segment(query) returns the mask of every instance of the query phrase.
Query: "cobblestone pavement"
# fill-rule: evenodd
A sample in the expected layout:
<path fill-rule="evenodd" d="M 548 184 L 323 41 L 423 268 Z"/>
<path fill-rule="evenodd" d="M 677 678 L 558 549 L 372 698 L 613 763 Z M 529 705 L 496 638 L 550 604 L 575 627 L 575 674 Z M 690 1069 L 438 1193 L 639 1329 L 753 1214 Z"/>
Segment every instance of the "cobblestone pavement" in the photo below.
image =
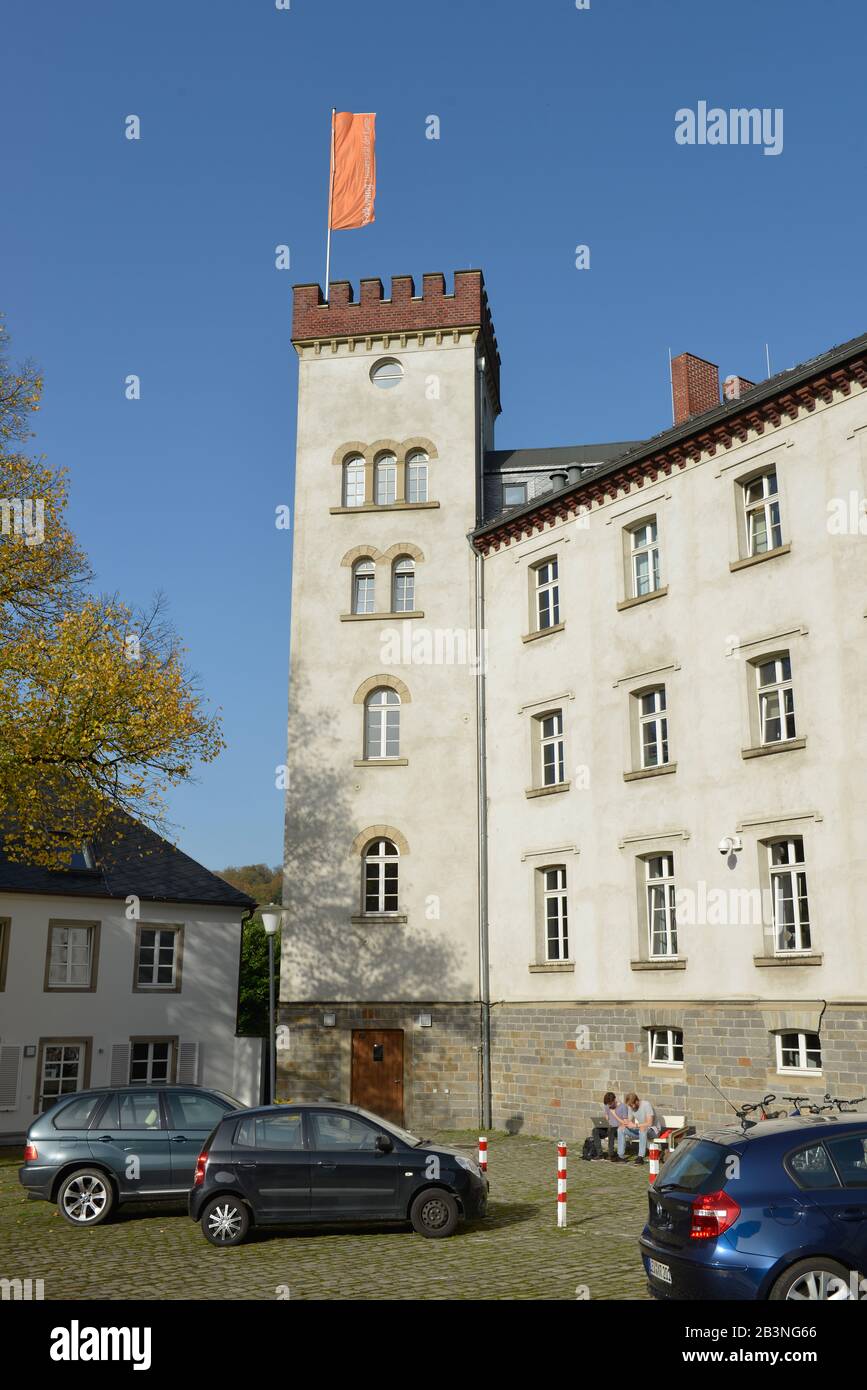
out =
<path fill-rule="evenodd" d="M 288 1296 L 294 1299 L 389 1299 L 434 1300 L 507 1299 L 641 1299 L 647 1297 L 637 1241 L 647 1210 L 647 1167 L 581 1161 L 570 1153 L 569 1225 L 565 1231 L 556 1229 L 556 1145 L 549 1140 L 491 1134 L 489 1145 L 490 1208 L 486 1220 L 461 1227 L 453 1238 L 435 1241 L 396 1228 L 323 1233 L 263 1232 L 246 1245 L 225 1251 L 212 1248 L 180 1207 L 124 1209 L 108 1224 L 85 1232 L 70 1227 L 47 1202 L 28 1202 L 17 1181 L 20 1150 L 0 1150 L 0 1278 L 43 1279 L 45 1299 L 274 1299 Z M 475 1134 L 439 1134 L 440 1140 L 475 1148 Z"/>

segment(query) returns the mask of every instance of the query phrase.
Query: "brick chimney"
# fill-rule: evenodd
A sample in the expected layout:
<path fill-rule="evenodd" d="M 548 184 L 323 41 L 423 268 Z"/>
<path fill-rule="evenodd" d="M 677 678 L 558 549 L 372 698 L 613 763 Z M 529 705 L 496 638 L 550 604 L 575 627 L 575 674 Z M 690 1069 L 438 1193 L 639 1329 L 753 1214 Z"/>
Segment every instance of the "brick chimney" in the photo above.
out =
<path fill-rule="evenodd" d="M 671 366 L 673 399 L 675 424 L 681 424 L 691 417 L 715 408 L 720 404 L 719 370 L 717 365 L 689 353 L 683 353 L 673 359 Z"/>
<path fill-rule="evenodd" d="M 730 375 L 725 378 L 723 385 L 723 397 L 726 402 L 738 399 L 749 390 L 755 386 L 755 383 L 738 375 Z"/>

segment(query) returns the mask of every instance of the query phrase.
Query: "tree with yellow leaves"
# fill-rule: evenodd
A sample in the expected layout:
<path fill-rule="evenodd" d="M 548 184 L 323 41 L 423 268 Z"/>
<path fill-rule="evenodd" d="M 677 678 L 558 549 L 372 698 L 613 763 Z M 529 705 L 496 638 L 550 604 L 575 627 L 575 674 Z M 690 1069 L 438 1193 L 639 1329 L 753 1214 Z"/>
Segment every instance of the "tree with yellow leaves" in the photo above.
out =
<path fill-rule="evenodd" d="M 109 832 L 120 811 L 156 828 L 165 826 L 165 794 L 169 787 L 190 779 L 196 762 L 213 760 L 223 746 L 218 717 L 207 712 L 185 665 L 183 650 L 165 619 L 161 598 L 145 613 L 135 613 L 116 598 L 93 595 L 89 565 L 66 524 L 66 475 L 23 453 L 31 415 L 39 406 L 43 382 L 31 363 L 12 368 L 8 359 L 8 337 L 0 320 L 0 822 L 8 857 L 48 866 L 68 863 L 70 850 Z"/>

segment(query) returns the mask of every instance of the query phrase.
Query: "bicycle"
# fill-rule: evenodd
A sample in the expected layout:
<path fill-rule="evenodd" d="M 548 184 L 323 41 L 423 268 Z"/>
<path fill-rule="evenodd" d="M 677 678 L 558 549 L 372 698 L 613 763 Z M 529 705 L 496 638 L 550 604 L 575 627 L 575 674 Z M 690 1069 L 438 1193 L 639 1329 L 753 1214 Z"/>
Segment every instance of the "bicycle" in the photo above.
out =
<path fill-rule="evenodd" d="M 836 1105 L 838 1113 L 843 1114 L 855 1113 L 855 1107 L 863 1103 L 867 1100 L 867 1096 L 848 1099 L 830 1097 L 830 1093 L 826 1093 L 825 1100 L 828 1109 L 832 1109 Z"/>

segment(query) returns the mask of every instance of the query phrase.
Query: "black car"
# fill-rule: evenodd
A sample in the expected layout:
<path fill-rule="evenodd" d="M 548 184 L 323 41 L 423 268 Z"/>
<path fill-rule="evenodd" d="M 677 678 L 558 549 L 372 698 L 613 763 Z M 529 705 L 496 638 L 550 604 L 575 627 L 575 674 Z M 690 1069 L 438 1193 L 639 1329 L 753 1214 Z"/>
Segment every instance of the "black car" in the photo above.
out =
<path fill-rule="evenodd" d="M 310 1103 L 270 1106 L 229 1115 L 216 1126 L 199 1157 L 189 1203 L 190 1218 L 200 1222 L 204 1236 L 218 1247 L 241 1244 L 252 1225 L 331 1224 L 346 1222 L 411 1223 L 416 1231 L 428 1237 L 451 1236 L 460 1221 L 485 1216 L 489 1186 L 474 1157 L 418 1138 L 403 1129 L 357 1107 L 333 1102 Z"/>
<path fill-rule="evenodd" d="M 192 1085 L 141 1085 L 85 1090 L 65 1096 L 35 1119 L 29 1127 L 19 1179 L 31 1199 L 56 1201 L 60 1214 L 75 1227 L 90 1227 L 107 1220 L 116 1205 L 133 1201 L 181 1200 L 187 1197 L 194 1175 L 197 1157 L 209 1133 L 225 1114 L 242 1109 L 241 1103 L 222 1092 Z"/>

